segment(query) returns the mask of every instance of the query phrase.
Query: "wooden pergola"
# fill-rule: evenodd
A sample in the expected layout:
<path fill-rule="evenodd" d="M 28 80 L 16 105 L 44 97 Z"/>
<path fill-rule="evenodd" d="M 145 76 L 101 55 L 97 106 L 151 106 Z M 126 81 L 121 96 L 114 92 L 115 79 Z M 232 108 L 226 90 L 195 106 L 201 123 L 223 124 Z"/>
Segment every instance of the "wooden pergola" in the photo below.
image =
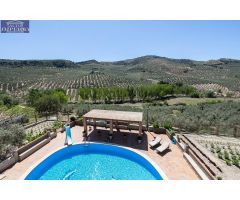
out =
<path fill-rule="evenodd" d="M 84 133 L 87 135 L 88 132 L 87 127 L 87 120 L 92 119 L 94 123 L 94 129 L 96 129 L 96 120 L 100 120 L 109 121 L 110 123 L 110 134 L 113 134 L 113 124 L 115 123 L 117 127 L 118 122 L 137 123 L 139 124 L 139 134 L 142 134 L 142 127 L 143 113 L 141 112 L 128 112 L 124 111 L 106 110 L 102 110 L 94 109 L 84 115 L 83 116 Z"/>

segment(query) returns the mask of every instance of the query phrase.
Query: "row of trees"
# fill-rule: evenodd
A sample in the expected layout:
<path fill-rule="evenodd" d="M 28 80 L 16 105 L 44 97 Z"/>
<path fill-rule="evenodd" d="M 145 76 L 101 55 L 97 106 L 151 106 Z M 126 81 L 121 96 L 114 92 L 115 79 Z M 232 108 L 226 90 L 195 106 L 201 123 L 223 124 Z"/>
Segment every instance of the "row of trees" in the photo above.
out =
<path fill-rule="evenodd" d="M 167 95 L 179 94 L 183 94 L 191 96 L 192 94 L 196 94 L 197 92 L 195 88 L 193 87 L 180 84 L 179 84 L 157 83 L 159 84 L 154 84 L 142 86 L 135 86 L 137 87 L 132 86 L 124 87 L 92 88 L 82 88 L 79 90 L 79 94 L 81 98 L 81 100 L 86 101 L 91 101 L 94 103 L 99 102 L 110 103 L 114 102 L 115 103 L 132 102 L 131 103 L 138 101 L 147 102 L 145 101 L 157 100 Z"/>

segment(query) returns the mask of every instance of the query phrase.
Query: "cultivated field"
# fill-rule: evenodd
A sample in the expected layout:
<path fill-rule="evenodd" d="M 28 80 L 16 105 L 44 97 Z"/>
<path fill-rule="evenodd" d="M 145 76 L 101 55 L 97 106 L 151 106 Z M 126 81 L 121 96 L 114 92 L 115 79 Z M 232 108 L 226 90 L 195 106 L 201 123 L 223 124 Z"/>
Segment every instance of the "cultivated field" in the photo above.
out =
<path fill-rule="evenodd" d="M 192 140 L 196 145 L 200 145 L 202 147 L 201 150 L 205 153 L 210 154 L 214 157 L 217 162 L 218 165 L 222 167 L 223 173 L 224 178 L 229 179 L 240 179 L 240 139 L 229 137 L 220 136 L 206 135 L 196 135 L 190 134 L 186 136 Z"/>
<path fill-rule="evenodd" d="M 116 86 L 120 87 L 130 85 L 141 85 L 151 83 L 155 83 L 159 81 L 173 83 L 182 83 L 193 86 L 202 91 L 207 91 L 211 90 L 220 93 L 224 96 L 240 96 L 240 60 L 222 59 L 211 61 L 196 61 L 184 59 L 173 59 L 156 56 L 144 56 L 137 58 L 114 62 L 99 62 L 95 60 L 74 63 L 74 62 L 63 60 L 29 60 L 25 61 L 7 60 L 0 60 L 0 90 L 21 98 L 27 93 L 28 89 L 34 88 L 43 89 L 49 89 L 60 88 L 65 89 L 70 97 L 70 101 L 78 101 L 77 89 L 84 87 L 101 87 Z"/>
<path fill-rule="evenodd" d="M 113 86 L 122 87 L 145 84 L 135 79 L 128 79 L 122 76 L 117 76 L 114 74 L 106 74 L 99 72 L 93 72 L 90 70 L 86 72 L 79 69 L 67 69 L 45 68 L 39 69 L 31 68 L 21 69 L 17 68 L 7 69 L 8 73 L 3 73 L 7 70 L 4 68 L 0 68 L 0 91 L 5 92 L 14 96 L 21 98 L 26 95 L 29 89 L 45 89 L 43 90 L 61 88 L 66 90 L 68 96 L 70 101 L 73 102 L 78 101 L 78 89 L 86 87 L 106 87 Z M 147 83 L 147 81 L 144 82 Z"/>

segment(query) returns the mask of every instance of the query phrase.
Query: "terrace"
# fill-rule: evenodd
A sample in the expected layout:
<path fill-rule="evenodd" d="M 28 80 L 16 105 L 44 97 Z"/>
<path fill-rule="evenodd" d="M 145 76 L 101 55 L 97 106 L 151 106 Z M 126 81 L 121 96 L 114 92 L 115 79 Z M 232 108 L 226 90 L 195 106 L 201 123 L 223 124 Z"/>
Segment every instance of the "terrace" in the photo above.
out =
<path fill-rule="evenodd" d="M 113 137 L 111 143 L 129 147 L 136 149 L 150 157 L 156 164 L 160 166 L 165 173 L 169 179 L 176 180 L 193 180 L 200 179 L 199 177 L 188 163 L 183 156 L 183 153 L 177 145 L 172 144 L 169 151 L 162 155 L 157 154 L 154 150 L 148 147 L 148 141 L 153 140 L 156 134 L 152 132 L 147 133 L 143 132 L 142 142 L 139 144 L 136 137 L 139 133 L 138 130 L 122 130 L 120 131 L 114 128 L 113 129 Z M 3 180 L 13 180 L 22 178 L 23 176 L 32 165 L 40 161 L 41 159 L 57 149 L 63 147 L 65 140 L 65 133 L 58 132 L 57 137 L 27 158 L 22 161 L 17 163 L 12 167 L 4 172 Z M 108 128 L 99 127 L 99 128 L 94 130 L 94 126 L 89 126 L 89 131 L 88 140 L 96 142 L 109 142 L 109 133 L 110 129 Z M 82 132 L 84 131 L 84 127 L 80 126 L 76 126 L 72 128 L 72 135 L 73 143 L 81 143 L 84 139 Z M 170 138 L 165 134 L 161 134 L 161 136 L 166 142 Z"/>

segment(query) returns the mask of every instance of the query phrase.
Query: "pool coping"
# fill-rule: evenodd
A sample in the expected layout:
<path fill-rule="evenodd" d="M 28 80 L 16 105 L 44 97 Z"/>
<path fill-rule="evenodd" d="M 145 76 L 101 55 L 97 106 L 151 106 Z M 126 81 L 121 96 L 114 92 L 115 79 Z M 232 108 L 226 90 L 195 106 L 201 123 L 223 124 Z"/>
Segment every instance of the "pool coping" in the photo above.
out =
<path fill-rule="evenodd" d="M 134 149 L 130 147 L 127 147 L 119 145 L 113 143 L 99 142 L 93 142 L 87 141 L 85 142 L 81 142 L 75 143 L 72 145 L 86 144 L 84 145 L 91 144 L 102 144 L 111 146 L 115 146 L 126 149 L 132 151 L 137 154 L 141 156 L 147 160 L 157 171 L 163 179 L 164 180 L 169 180 L 165 173 L 163 171 L 149 156 L 143 153 L 138 150 Z M 66 144 L 65 146 L 57 148 L 57 149 L 51 152 L 45 156 L 35 163 L 30 167 L 27 170 L 19 179 L 20 180 L 25 180 L 25 179 L 30 172 L 42 162 L 46 159 L 51 155 L 60 150 L 68 147 Z M 97 179 L 96 181 L 98 181 Z"/>

